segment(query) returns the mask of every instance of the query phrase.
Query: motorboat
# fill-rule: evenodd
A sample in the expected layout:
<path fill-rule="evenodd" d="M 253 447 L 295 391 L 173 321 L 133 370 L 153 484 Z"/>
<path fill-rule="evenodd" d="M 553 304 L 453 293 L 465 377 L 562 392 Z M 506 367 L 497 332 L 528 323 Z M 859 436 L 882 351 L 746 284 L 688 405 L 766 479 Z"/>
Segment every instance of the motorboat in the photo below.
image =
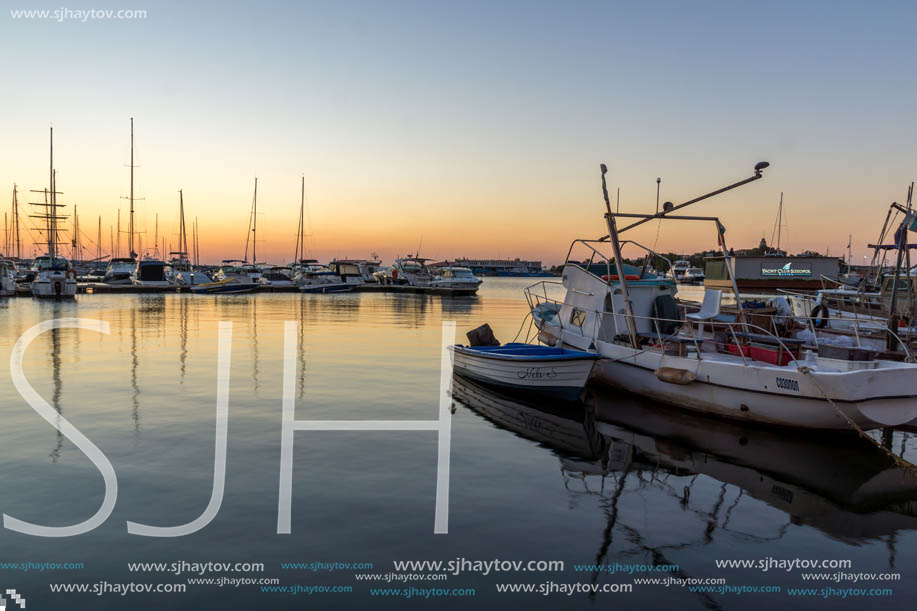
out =
<path fill-rule="evenodd" d="M 132 278 L 136 265 L 136 261 L 132 258 L 112 258 L 108 265 L 102 281 L 107 284 L 116 285 L 128 285 L 132 284 Z"/>
<path fill-rule="evenodd" d="M 258 282 L 261 286 L 284 287 L 291 287 L 295 286 L 293 278 L 293 271 L 290 267 L 274 266 L 270 266 L 263 270 Z"/>
<path fill-rule="evenodd" d="M 691 267 L 690 261 L 685 259 L 679 259 L 681 260 L 676 260 L 667 273 L 667 277 L 677 282 L 683 281 L 684 275 Z"/>
<path fill-rule="evenodd" d="M 586 385 L 595 362 L 599 357 L 597 353 L 578 350 L 523 343 L 510 343 L 496 346 L 469 346 L 457 345 L 449 347 L 453 357 L 453 366 L 456 373 L 483 383 L 507 389 L 553 396 L 561 399 L 574 400 L 579 397 Z"/>
<path fill-rule="evenodd" d="M 131 278 L 131 282 L 134 286 L 156 288 L 167 288 L 174 285 L 167 274 L 167 264 L 159 259 L 151 258 L 144 258 L 137 261 Z"/>
<path fill-rule="evenodd" d="M 377 257 L 372 259 L 336 259 L 329 264 L 329 267 L 333 267 L 334 264 L 352 265 L 356 267 L 362 279 L 362 283 L 373 283 L 377 282 L 375 274 L 383 268 L 381 262 Z"/>
<path fill-rule="evenodd" d="M 378 271 L 373 275 L 380 284 L 400 284 L 414 286 L 428 287 L 432 285 L 433 276 L 425 264 L 429 259 L 413 256 L 396 259 L 392 266 Z"/>
<path fill-rule="evenodd" d="M 14 262 L 6 260 L 0 260 L 0 296 L 11 296 L 16 294 L 16 274 Z"/>
<path fill-rule="evenodd" d="M 297 276 L 296 284 L 302 293 L 339 293 L 352 291 L 363 282 L 359 273 L 347 279 L 342 278 L 339 274 L 328 267 L 307 260 L 309 264 L 303 267 Z"/>
<path fill-rule="evenodd" d="M 722 291 L 708 288 L 699 310 L 690 312 L 676 302 L 677 287 L 672 280 L 649 276 L 623 263 L 622 245 L 632 245 L 659 256 L 620 234 L 655 219 L 713 223 L 730 272 L 732 263 L 726 247 L 725 228 L 718 218 L 671 214 L 675 210 L 761 178 L 767 163 L 761 162 L 752 177 L 653 215 L 612 212 L 606 195 L 606 223 L 609 234 L 600 240 L 576 240 L 570 248 L 557 291 L 566 291 L 561 301 L 551 296 L 546 280 L 525 290 L 542 343 L 599 353 L 603 358 L 597 363 L 592 377 L 608 385 L 680 407 L 732 418 L 790 427 L 817 429 L 870 429 L 904 424 L 917 418 L 917 366 L 907 346 L 898 338 L 904 358 L 885 358 L 881 354 L 853 347 L 842 349 L 819 341 L 817 335 L 806 339 L 798 337 L 799 331 L 774 324 L 773 329 L 748 321 L 740 298 L 731 315 L 721 311 Z M 570 257 L 575 248 L 584 247 L 591 254 L 585 263 Z M 740 295 L 733 275 L 733 295 Z M 619 230 L 618 221 L 630 223 Z"/>
<path fill-rule="evenodd" d="M 190 287 L 191 292 L 197 294 L 234 294 L 250 292 L 259 286 L 242 266 L 233 265 L 239 261 L 231 260 L 225 260 L 213 277 L 213 281 L 195 285 Z"/>
<path fill-rule="evenodd" d="M 349 285 L 355 288 L 364 284 L 364 271 L 357 262 L 353 262 L 345 260 L 335 260 L 328 265 L 328 269 L 339 278 L 342 283 Z"/>
<path fill-rule="evenodd" d="M 431 268 L 433 275 L 431 286 L 438 288 L 459 289 L 472 289 L 476 290 L 483 281 L 474 275 L 471 269 L 466 267 L 446 266 Z"/>
<path fill-rule="evenodd" d="M 689 267 L 684 273 L 682 277 L 682 282 L 686 284 L 703 284 L 705 278 L 705 274 L 703 269 L 696 267 Z"/>

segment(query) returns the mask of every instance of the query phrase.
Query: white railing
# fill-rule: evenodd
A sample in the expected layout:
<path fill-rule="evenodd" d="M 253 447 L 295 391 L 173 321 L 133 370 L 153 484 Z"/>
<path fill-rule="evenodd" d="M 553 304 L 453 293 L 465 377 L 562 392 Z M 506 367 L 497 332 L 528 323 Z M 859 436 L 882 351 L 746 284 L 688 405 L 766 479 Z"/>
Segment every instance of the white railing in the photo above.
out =
<path fill-rule="evenodd" d="M 812 344 L 808 345 L 818 351 L 820 344 L 831 345 L 823 340 L 819 342 L 818 318 L 776 314 L 756 314 L 746 311 L 741 319 L 733 321 L 711 320 L 697 321 L 698 328 L 710 329 L 712 337 L 698 337 L 691 321 L 684 318 L 688 307 L 680 303 L 683 318 L 672 319 L 590 310 L 552 298 L 548 294 L 548 285 L 563 285 L 557 282 L 543 281 L 524 289 L 530 312 L 554 312 L 558 330 L 576 333 L 584 337 L 613 342 L 615 337 L 631 337 L 627 320 L 648 321 L 656 332 L 654 336 L 641 335 L 639 339 L 646 340 L 650 348 L 657 347 L 664 351 L 666 344 L 674 342 L 682 343 L 686 340 L 693 344 L 696 358 L 702 361 L 702 344 L 713 345 L 715 350 L 723 349 L 740 357 L 747 364 L 750 352 L 748 344 L 753 341 L 770 344 L 789 355 L 792 361 L 798 360 L 797 355 L 807 344 L 800 344 L 796 339 L 780 336 L 780 328 L 788 318 L 796 324 L 802 324 L 811 331 Z M 862 329 L 863 320 L 849 319 L 851 326 L 846 329 L 854 333 L 855 347 L 863 349 L 863 340 L 884 341 L 888 334 L 894 338 L 906 360 L 911 363 L 914 359 L 907 342 L 898 334 L 888 329 L 876 327 L 872 320 Z M 562 314 L 564 306 L 592 316 L 591 335 L 584 327 L 564 320 Z M 601 332 L 605 327 L 606 317 L 610 317 L 614 329 L 613 337 L 602 336 Z M 766 317 L 769 321 L 768 328 L 752 323 L 746 317 Z M 677 329 L 671 334 L 663 334 L 661 330 L 665 323 L 675 323 Z M 783 359 L 778 351 L 778 363 Z M 792 350 L 788 343 L 798 348 Z M 735 346 L 734 352 L 727 346 Z"/>

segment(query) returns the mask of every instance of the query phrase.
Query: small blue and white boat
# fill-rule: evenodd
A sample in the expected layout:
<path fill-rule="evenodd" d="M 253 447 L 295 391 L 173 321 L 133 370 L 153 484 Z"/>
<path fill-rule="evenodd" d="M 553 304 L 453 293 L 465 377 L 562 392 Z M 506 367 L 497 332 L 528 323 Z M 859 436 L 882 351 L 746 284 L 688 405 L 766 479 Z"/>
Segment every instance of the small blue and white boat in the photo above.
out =
<path fill-rule="evenodd" d="M 471 347 L 460 345 L 452 346 L 454 373 L 488 384 L 518 391 L 548 395 L 569 400 L 576 400 L 589 380 L 595 361 L 600 357 L 596 353 L 577 350 L 522 343 L 510 343 L 505 345 Z"/>

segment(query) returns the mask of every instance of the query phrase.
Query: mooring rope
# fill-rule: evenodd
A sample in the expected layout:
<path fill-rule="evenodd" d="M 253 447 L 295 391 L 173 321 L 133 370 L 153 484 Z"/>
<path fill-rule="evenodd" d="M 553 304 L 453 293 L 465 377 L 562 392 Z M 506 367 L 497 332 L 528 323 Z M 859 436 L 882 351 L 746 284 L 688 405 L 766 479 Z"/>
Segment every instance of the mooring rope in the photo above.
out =
<path fill-rule="evenodd" d="M 911 477 L 917 478 L 917 466 L 899 457 L 869 435 L 860 427 L 845 413 L 836 404 L 828 395 L 808 366 L 803 365 L 798 367 L 798 371 L 809 377 L 809 378 L 831 406 L 837 411 L 857 434 L 872 444 L 888 456 L 893 462 L 898 467 L 905 471 Z"/>

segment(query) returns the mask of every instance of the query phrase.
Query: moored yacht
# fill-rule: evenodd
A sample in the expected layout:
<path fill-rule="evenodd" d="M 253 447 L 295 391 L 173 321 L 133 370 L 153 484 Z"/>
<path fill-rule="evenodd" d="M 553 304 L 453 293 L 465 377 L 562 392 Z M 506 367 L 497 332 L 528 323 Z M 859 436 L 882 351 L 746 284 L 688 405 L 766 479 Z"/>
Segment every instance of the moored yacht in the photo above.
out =
<path fill-rule="evenodd" d="M 250 292 L 259 285 L 253 280 L 244 267 L 237 265 L 241 261 L 235 260 L 224 260 L 223 263 L 213 276 L 213 281 L 195 285 L 190 287 L 191 292 L 198 294 L 233 294 Z"/>
<path fill-rule="evenodd" d="M 674 262 L 670 269 L 667 273 L 667 277 L 678 282 L 683 281 L 685 274 L 691 267 L 691 262 L 685 259 L 681 259 Z"/>
<path fill-rule="evenodd" d="M 132 278 L 136 265 L 136 261 L 132 258 L 113 258 L 108 264 L 102 281 L 107 284 L 118 285 L 128 285 L 132 284 Z"/>
<path fill-rule="evenodd" d="M 474 275 L 471 269 L 465 267 L 447 266 L 431 268 L 433 275 L 431 286 L 438 288 L 470 290 L 476 291 L 482 282 L 482 280 Z"/>
<path fill-rule="evenodd" d="M 136 263 L 131 279 L 132 285 L 140 287 L 163 288 L 174 286 L 169 277 L 166 263 L 156 258 L 148 258 L 144 257 Z"/>
<path fill-rule="evenodd" d="M 4 260 L 0 260 L 0 296 L 10 296 L 16 294 L 15 266 L 12 261 Z"/>

